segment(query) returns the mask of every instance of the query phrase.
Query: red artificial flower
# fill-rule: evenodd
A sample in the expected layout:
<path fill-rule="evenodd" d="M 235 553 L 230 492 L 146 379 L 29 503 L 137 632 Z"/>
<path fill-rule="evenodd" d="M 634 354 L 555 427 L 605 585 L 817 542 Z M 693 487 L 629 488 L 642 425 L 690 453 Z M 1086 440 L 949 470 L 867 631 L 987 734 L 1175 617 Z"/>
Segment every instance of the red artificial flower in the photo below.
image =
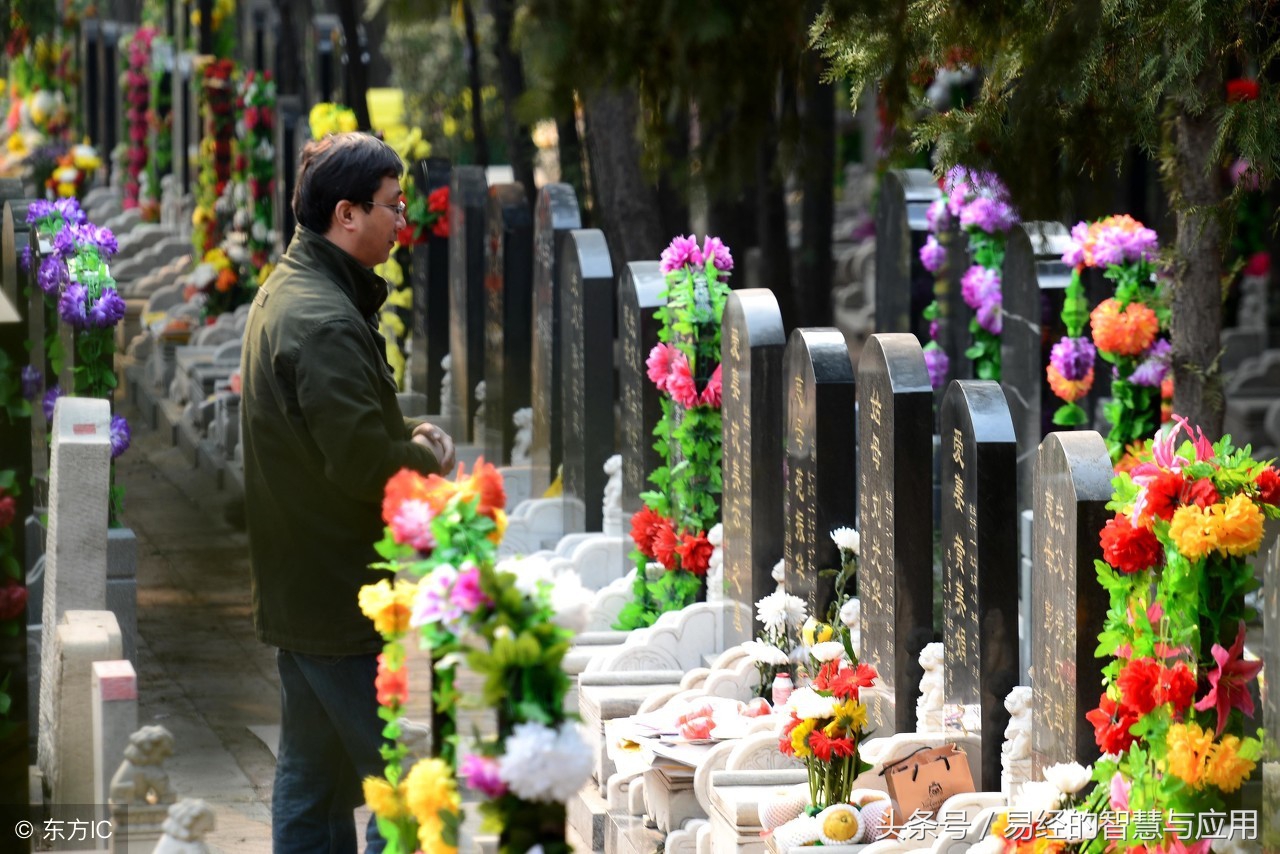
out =
<path fill-rule="evenodd" d="M 440 215 L 432 224 L 431 229 L 432 235 L 441 238 L 448 238 L 450 233 L 449 218 L 445 215 Z"/>
<path fill-rule="evenodd" d="M 1144 657 L 1132 660 L 1125 664 L 1116 679 L 1116 683 L 1121 693 L 1121 703 L 1125 708 L 1134 712 L 1136 716 L 1145 715 L 1157 705 L 1156 691 L 1160 682 L 1161 666 L 1153 659 Z"/>
<path fill-rule="evenodd" d="M 820 728 L 815 728 L 810 734 L 808 738 L 808 744 L 816 758 L 824 762 L 830 761 L 833 751 L 833 740 Z"/>
<path fill-rule="evenodd" d="M 22 618 L 26 608 L 28 595 L 27 588 L 9 578 L 4 585 L 0 587 L 0 620 L 12 620 Z"/>
<path fill-rule="evenodd" d="M 1170 520 L 1181 501 L 1182 491 L 1185 484 L 1183 476 L 1179 472 L 1160 469 L 1148 484 L 1146 492 L 1146 503 L 1140 516 L 1140 520 L 1157 517 L 1166 521 Z"/>
<path fill-rule="evenodd" d="M 840 737 L 832 740 L 832 753 L 839 758 L 847 758 L 851 757 L 856 753 L 857 743 L 852 737 Z"/>
<path fill-rule="evenodd" d="M 631 536 L 640 552 L 647 558 L 654 559 L 653 547 L 659 524 L 664 521 L 663 517 L 646 505 L 631 517 Z"/>
<path fill-rule="evenodd" d="M 674 345 L 667 343 L 657 343 L 651 350 L 646 360 L 646 366 L 647 376 L 660 391 L 666 391 L 668 382 L 672 373 L 674 363 L 681 354 Z"/>
<path fill-rule="evenodd" d="M 842 700 L 851 699 L 858 699 L 861 688 L 870 688 L 878 676 L 876 668 L 869 664 L 861 663 L 854 667 L 845 667 L 831 682 L 830 687 L 834 696 Z"/>
<path fill-rule="evenodd" d="M 791 740 L 791 735 L 794 730 L 800 723 L 800 719 L 793 713 L 790 718 L 785 724 L 779 739 L 779 750 L 785 755 L 790 756 L 794 756 L 794 750 Z"/>
<path fill-rule="evenodd" d="M 389 707 L 395 704 L 402 704 L 406 701 L 408 692 L 408 668 L 402 665 L 398 670 L 393 671 L 388 668 L 385 659 L 385 654 L 379 654 L 377 658 L 378 665 L 375 683 L 378 704 Z"/>
<path fill-rule="evenodd" d="M 832 681 L 840 672 L 842 663 L 841 659 L 837 658 L 823 663 L 820 667 L 817 674 L 811 683 L 811 687 L 815 690 L 820 691 L 827 690 L 831 687 Z"/>
<path fill-rule="evenodd" d="M 1117 704 L 1105 694 L 1101 697 L 1099 707 L 1087 713 L 1085 718 L 1095 726 L 1095 740 L 1102 752 L 1116 754 L 1124 753 L 1137 738 L 1129 732 L 1130 727 L 1137 722 L 1138 718 L 1132 711 Z"/>
<path fill-rule="evenodd" d="M 676 549 L 681 559 L 681 568 L 698 575 L 704 575 L 707 571 L 714 548 L 704 534 L 700 533 L 695 536 L 684 534 L 681 543 Z"/>
<path fill-rule="evenodd" d="M 1271 261 L 1269 253 L 1265 251 L 1260 251 L 1251 255 L 1245 265 L 1243 271 L 1245 275 L 1252 276 L 1264 276 L 1268 274 L 1271 266 Z"/>
<path fill-rule="evenodd" d="M 1100 535 L 1104 558 L 1111 566 L 1124 573 L 1136 573 L 1160 564 L 1163 553 L 1161 545 L 1153 532 L 1145 528 L 1134 528 L 1125 514 L 1120 514 L 1108 521 Z"/>
<path fill-rule="evenodd" d="M 397 245 L 403 247 L 411 247 L 415 242 L 415 235 L 416 229 L 414 225 L 406 221 L 406 225 L 397 232 Z"/>
<path fill-rule="evenodd" d="M 16 513 L 16 504 L 15 500 L 12 496 L 4 495 L 0 500 L 0 529 L 7 528 L 14 520 Z"/>
<path fill-rule="evenodd" d="M 1262 661 L 1243 661 L 1242 656 L 1245 637 L 1245 623 L 1241 619 L 1236 640 L 1228 650 L 1215 643 L 1210 651 L 1218 666 L 1208 674 L 1211 689 L 1207 695 L 1194 705 L 1197 711 L 1203 711 L 1216 707 L 1218 716 L 1217 735 L 1221 735 L 1232 709 L 1239 708 L 1246 716 L 1253 717 L 1254 705 L 1247 684 L 1255 679 L 1263 666 Z"/>
<path fill-rule="evenodd" d="M 1261 471 L 1254 481 L 1258 491 L 1258 501 L 1280 507 L 1280 474 L 1275 468 L 1268 466 Z"/>
<path fill-rule="evenodd" d="M 666 390 L 675 402 L 685 409 L 689 409 L 698 405 L 699 397 L 689 363 L 682 353 L 677 352 L 671 363 L 671 371 L 666 381 Z"/>
<path fill-rule="evenodd" d="M 666 570 L 674 570 L 676 566 L 676 552 L 679 542 L 670 520 L 664 519 L 656 527 L 652 542 L 653 556 Z"/>
<path fill-rule="evenodd" d="M 1257 80 L 1245 78 L 1236 78 L 1227 81 L 1226 86 L 1228 102 L 1237 102 L 1257 100 L 1260 94 L 1260 87 Z"/>
<path fill-rule="evenodd" d="M 703 405 L 708 405 L 717 409 L 721 408 L 722 402 L 722 366 L 718 364 L 699 398 L 699 403 Z"/>
<path fill-rule="evenodd" d="M 1192 483 L 1186 492 L 1185 503 L 1198 505 L 1204 509 L 1220 501 L 1220 495 L 1209 478 L 1201 478 Z"/>
<path fill-rule="evenodd" d="M 1170 703 L 1177 713 L 1188 708 L 1194 698 L 1196 687 L 1196 680 L 1185 662 L 1178 662 L 1173 668 L 1162 667 L 1156 695 L 1157 704 Z"/>

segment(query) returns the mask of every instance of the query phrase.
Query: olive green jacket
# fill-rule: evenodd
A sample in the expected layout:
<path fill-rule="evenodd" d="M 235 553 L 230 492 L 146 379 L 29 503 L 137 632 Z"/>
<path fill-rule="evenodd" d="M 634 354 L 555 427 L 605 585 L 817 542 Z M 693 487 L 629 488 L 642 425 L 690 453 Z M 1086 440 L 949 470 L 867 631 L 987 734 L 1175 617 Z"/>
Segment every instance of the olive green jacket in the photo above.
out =
<path fill-rule="evenodd" d="M 387 294 L 385 281 L 324 237 L 299 225 L 289 249 L 257 293 L 248 316 L 242 351 L 242 435 L 254 626 L 261 642 L 288 650 L 319 655 L 374 653 L 382 647 L 379 636 L 358 607 L 359 588 L 380 578 L 367 565 L 379 559 L 372 545 L 382 536 L 381 503 L 387 478 L 405 467 L 427 474 L 439 470 L 429 449 L 409 440 L 415 422 L 402 418 L 382 336 L 377 332 L 377 313 Z"/>

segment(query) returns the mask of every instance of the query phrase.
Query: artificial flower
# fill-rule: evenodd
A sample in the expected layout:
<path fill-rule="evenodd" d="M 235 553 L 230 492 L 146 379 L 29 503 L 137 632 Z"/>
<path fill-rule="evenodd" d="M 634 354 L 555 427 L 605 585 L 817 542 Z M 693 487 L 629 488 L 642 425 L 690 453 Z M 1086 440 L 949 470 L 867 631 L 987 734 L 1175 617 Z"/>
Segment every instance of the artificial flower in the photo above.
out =
<path fill-rule="evenodd" d="M 365 803 L 377 817 L 393 821 L 405 816 L 405 808 L 403 791 L 394 787 L 385 779 L 377 777 L 366 777 L 363 781 L 363 791 Z"/>
<path fill-rule="evenodd" d="M 16 513 L 16 503 L 14 497 L 10 495 L 4 495 L 2 489 L 0 489 L 0 530 L 9 527 L 12 523 Z"/>
<path fill-rule="evenodd" d="M 1166 743 L 1168 750 L 1165 759 L 1168 772 L 1183 780 L 1187 785 L 1198 788 L 1202 783 L 1204 768 L 1213 747 L 1214 736 L 1210 731 L 1203 729 L 1194 721 L 1172 724 L 1166 735 Z"/>
<path fill-rule="evenodd" d="M 1117 704 L 1110 696 L 1103 694 L 1098 708 L 1092 710 L 1086 714 L 1086 719 L 1095 727 L 1095 740 L 1102 753 L 1121 754 L 1137 739 L 1129 730 L 1138 720 L 1138 716 L 1130 709 Z"/>
<path fill-rule="evenodd" d="M 403 780 L 404 804 L 420 824 L 434 819 L 438 821 L 441 812 L 457 812 L 460 807 L 460 798 L 457 791 L 452 770 L 444 760 L 435 757 L 422 759 L 415 763 Z"/>
<path fill-rule="evenodd" d="M 701 252 L 705 262 L 709 262 L 717 270 L 721 272 L 730 272 L 733 268 L 733 260 L 729 248 L 717 237 L 708 235 L 704 238 L 704 242 Z"/>
<path fill-rule="evenodd" d="M 1210 514 L 1196 504 L 1177 507 L 1170 521 L 1168 536 L 1180 553 L 1193 563 L 1203 558 L 1211 551 L 1218 547 L 1218 532 Z"/>
<path fill-rule="evenodd" d="M 1153 709 L 1157 703 L 1156 693 L 1160 680 L 1160 665 L 1153 659 L 1144 657 L 1132 660 L 1126 663 L 1117 676 L 1116 683 L 1121 693 L 1121 703 L 1138 716 L 1144 716 Z"/>
<path fill-rule="evenodd" d="M 594 758 L 592 752 L 583 739 L 576 724 L 567 721 L 554 729 L 543 724 L 531 722 L 516 724 L 505 742 L 505 754 L 499 758 L 500 776 L 513 794 L 524 800 L 565 803 L 578 792 L 591 774 Z"/>
<path fill-rule="evenodd" d="M 704 261 L 704 255 L 693 235 L 685 237 L 677 236 L 662 252 L 660 258 L 660 271 L 665 274 L 673 273 L 686 265 L 697 267 L 703 266 Z"/>
<path fill-rule="evenodd" d="M 111 459 L 115 459 L 122 455 L 131 445 L 131 431 L 125 417 L 117 414 L 112 416 L 109 433 L 111 450 Z"/>
<path fill-rule="evenodd" d="M 931 233 L 918 253 L 922 264 L 930 273 L 936 274 L 942 267 L 946 259 L 946 249 L 936 239 Z"/>
<path fill-rule="evenodd" d="M 1154 311 L 1141 303 L 1133 302 L 1123 307 L 1113 298 L 1108 298 L 1095 307 L 1090 315 L 1094 342 L 1098 349 L 1121 356 L 1131 357 L 1140 355 L 1152 345 L 1159 328 L 1158 320 Z"/>
<path fill-rule="evenodd" d="M 377 660 L 378 665 L 375 680 L 378 705 L 389 707 L 406 702 L 408 691 L 408 669 L 403 664 L 397 669 L 393 670 L 389 668 L 385 653 L 378 655 Z"/>
<path fill-rule="evenodd" d="M 1162 564 L 1163 549 L 1154 533 L 1143 527 L 1134 527 L 1126 515 L 1119 514 L 1107 522 L 1100 536 L 1104 559 L 1113 567 L 1124 573 L 1136 573 Z"/>
<path fill-rule="evenodd" d="M 855 555 L 859 554 L 860 544 L 860 537 L 858 531 L 849 527 L 840 527 L 830 532 L 831 539 L 839 549 L 849 551 Z"/>
<path fill-rule="evenodd" d="M 1209 784 L 1217 787 L 1225 793 L 1231 793 L 1237 791 L 1254 770 L 1256 764 L 1254 760 L 1242 754 L 1242 741 L 1233 734 L 1222 735 L 1220 740 L 1215 746 L 1204 769 L 1204 780 Z"/>
<path fill-rule="evenodd" d="M 413 582 L 402 579 L 396 579 L 393 586 L 389 580 L 384 578 L 375 584 L 361 586 L 358 596 L 359 606 L 363 614 L 374 622 L 375 629 L 385 637 L 394 637 L 404 634 L 410 626 L 411 607 L 417 592 L 417 585 Z"/>
<path fill-rule="evenodd" d="M 400 502 L 399 506 L 389 524 L 394 540 L 398 543 L 409 545 L 421 552 L 429 552 L 435 548 L 436 544 L 431 526 L 435 513 L 430 504 L 421 499 L 411 498 Z"/>
<path fill-rule="evenodd" d="M 677 535 L 669 520 L 664 519 L 658 525 L 652 541 L 654 557 L 666 570 L 674 570 L 677 565 L 676 561 L 679 542 Z"/>
<path fill-rule="evenodd" d="M 673 371 L 673 365 L 677 359 L 682 359 L 683 355 L 674 345 L 667 343 L 659 343 L 654 346 L 646 360 L 647 372 L 648 377 L 660 391 L 666 391 L 668 381 Z"/>
<path fill-rule="evenodd" d="M 778 667 L 788 664 L 790 659 L 787 652 L 772 644 L 756 640 L 742 642 L 741 647 L 753 662 L 769 666 Z"/>
<path fill-rule="evenodd" d="M 1219 553 L 1235 556 L 1244 556 L 1256 552 L 1262 540 L 1264 519 L 1263 513 L 1245 493 L 1237 493 L 1220 504 L 1215 504 L 1208 508 L 1214 529 Z"/>
<path fill-rule="evenodd" d="M 931 341 L 924 349 L 926 365 L 930 377 L 931 387 L 935 390 L 939 389 L 945 382 L 949 369 L 949 358 L 943 349 L 935 341 Z"/>
<path fill-rule="evenodd" d="M 1074 795 L 1081 791 L 1092 778 L 1092 766 L 1082 766 L 1077 762 L 1055 764 L 1044 769 L 1043 774 L 1044 779 L 1051 784 L 1060 792 L 1065 795 Z"/>
<path fill-rule="evenodd" d="M 707 571 L 714 548 L 702 533 L 695 536 L 686 534 L 682 535 L 680 544 L 675 548 L 680 557 L 680 568 L 698 575 L 705 575 Z"/>
<path fill-rule="evenodd" d="M 458 774 L 468 788 L 481 793 L 487 798 L 492 799 L 502 797 L 507 791 L 507 785 L 501 778 L 498 761 L 494 758 L 475 754 L 467 754 L 459 765 Z"/>
<path fill-rule="evenodd" d="M 1237 636 L 1231 647 L 1227 649 L 1216 643 L 1212 646 L 1211 654 L 1217 666 L 1208 673 L 1210 692 L 1194 705 L 1198 711 L 1216 710 L 1218 718 L 1217 735 L 1222 734 L 1232 709 L 1239 708 L 1248 718 L 1254 715 L 1253 700 L 1247 685 L 1257 677 L 1263 666 L 1262 661 L 1247 661 L 1243 659 L 1243 649 L 1245 637 L 1245 622 L 1240 620 Z"/>
<path fill-rule="evenodd" d="M 806 618 L 807 605 L 803 599 L 781 590 L 776 590 L 757 601 L 757 617 L 766 632 L 775 633 L 785 632 L 790 628 L 798 628 Z"/>
<path fill-rule="evenodd" d="M 1265 466 L 1257 476 L 1254 481 L 1257 492 L 1257 497 L 1260 502 L 1280 507 L 1280 473 L 1272 466 Z"/>
<path fill-rule="evenodd" d="M 440 564 L 433 568 L 419 583 L 412 604 L 409 625 L 416 628 L 428 625 L 441 624 L 451 632 L 458 628 L 464 614 L 463 608 L 452 599 L 452 591 L 458 576 L 458 570 L 450 564 Z"/>

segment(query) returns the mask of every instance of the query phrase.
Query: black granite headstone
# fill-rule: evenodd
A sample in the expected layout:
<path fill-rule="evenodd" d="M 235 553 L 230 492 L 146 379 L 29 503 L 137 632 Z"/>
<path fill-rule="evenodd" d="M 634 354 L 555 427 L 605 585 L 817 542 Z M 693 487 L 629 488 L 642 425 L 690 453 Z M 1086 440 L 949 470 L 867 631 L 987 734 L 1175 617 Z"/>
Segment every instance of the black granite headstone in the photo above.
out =
<path fill-rule="evenodd" d="M 855 378 L 844 334 L 833 328 L 793 329 L 784 351 L 784 441 L 785 455 L 783 512 L 786 588 L 806 601 L 810 613 L 824 621 L 835 592 L 830 581 L 819 577 L 819 571 L 840 568 L 840 554 L 829 535 L 836 527 L 854 527 L 857 507 L 856 472 L 856 405 Z"/>
<path fill-rule="evenodd" d="M 948 382 L 953 379 L 969 379 L 973 377 L 973 362 L 964 354 L 971 342 L 970 323 L 974 312 L 963 299 L 961 281 L 972 263 L 968 249 L 968 237 L 954 218 L 949 218 L 948 225 L 937 238 L 946 248 L 945 265 L 935 276 L 934 291 L 938 306 L 938 342 L 949 358 Z M 947 387 L 945 382 L 934 397 L 939 405 Z"/>
<path fill-rule="evenodd" d="M 104 156 L 104 165 L 111 163 L 109 155 L 114 150 L 120 137 L 120 120 L 121 70 L 119 40 L 124 31 L 122 25 L 115 21 L 101 21 L 101 43 L 98 55 L 99 67 L 96 84 L 100 87 L 99 104 L 99 135 L 92 138 Z"/>
<path fill-rule="evenodd" d="M 1094 431 L 1050 433 L 1039 446 L 1035 474 L 1035 515 L 1030 624 L 1033 692 L 1032 755 L 1036 779 L 1044 768 L 1062 762 L 1092 763 L 1099 755 L 1092 725 L 1084 718 L 1087 711 L 1095 707 L 1101 690 L 1103 660 L 1093 656 L 1109 605 L 1108 593 L 1098 582 L 1093 560 L 1101 557 L 1099 534 L 1110 515 L 1105 507 L 1112 494 L 1111 480 L 1113 471 L 1104 439 Z"/>
<path fill-rule="evenodd" d="M 278 213 L 283 247 L 287 247 L 292 239 L 296 224 L 296 220 L 292 205 L 292 198 L 296 184 L 298 157 L 301 147 L 299 133 L 306 135 L 302 139 L 309 139 L 308 118 L 299 97 L 292 95 L 280 95 L 277 101 L 277 120 L 275 132 L 275 149 L 276 173 L 274 207 Z"/>
<path fill-rule="evenodd" d="M 410 368 L 412 390 L 426 396 L 426 412 L 436 414 L 442 413 L 441 388 L 443 373 L 441 361 L 449 351 L 449 272 L 448 237 L 429 233 L 425 241 L 414 247 L 412 269 L 413 294 L 412 327 L 413 355 Z M 416 163 L 408 180 L 413 180 L 420 195 L 425 199 L 434 191 L 449 184 L 451 165 L 447 158 L 432 157 Z"/>
<path fill-rule="evenodd" d="M 913 332 L 922 343 L 928 342 L 927 322 L 923 318 L 923 311 L 933 299 L 934 278 L 919 260 L 919 251 L 928 237 L 925 215 L 930 203 L 942 195 L 937 182 L 926 169 L 890 170 L 883 179 L 876 211 L 875 326 L 877 332 Z"/>
<path fill-rule="evenodd" d="M 95 140 L 101 140 L 102 92 L 99 82 L 102 40 L 101 21 L 95 17 L 88 17 L 80 23 L 80 59 L 83 69 L 79 87 L 82 99 L 79 121 L 81 130 Z"/>
<path fill-rule="evenodd" d="M 869 718 L 878 735 L 915 730 L 915 705 L 922 673 L 918 655 L 933 638 L 933 593 L 932 514 L 921 509 L 932 506 L 932 390 L 921 344 L 909 333 L 872 334 L 862 352 L 858 366 L 860 563 L 858 592 L 861 600 L 861 659 L 876 666 L 880 675 L 879 690 L 869 697 Z"/>
<path fill-rule="evenodd" d="M 727 596 L 755 613 L 755 603 L 775 588 L 771 571 L 784 552 L 783 479 L 783 411 L 777 404 L 783 392 L 783 355 L 788 341 L 776 296 L 769 289 L 746 289 L 730 292 L 723 311 L 721 328 L 723 449 L 722 454 L 722 514 L 724 538 L 724 579 Z M 757 619 L 752 637 L 763 630 Z"/>
<path fill-rule="evenodd" d="M 666 281 L 657 261 L 630 262 L 623 270 L 618 283 L 619 373 L 620 422 L 622 450 L 622 488 L 621 507 L 625 520 L 644 506 L 640 494 L 652 488 L 648 481 L 649 474 L 664 463 L 655 448 L 654 428 L 662 416 L 661 393 L 647 375 L 646 359 L 657 342 L 660 325 L 655 311 L 665 304 Z M 629 568 L 633 563 L 624 556 L 624 565 Z"/>
<path fill-rule="evenodd" d="M 1071 269 L 1060 260 L 1071 240 L 1066 226 L 1055 222 L 1033 222 L 1016 225 L 1009 236 L 1002 274 L 1003 303 L 1002 362 L 1001 382 L 1017 432 L 1018 478 L 1018 510 L 1029 509 L 1036 501 L 1032 483 L 1038 448 L 1043 437 L 1054 430 L 1053 414 L 1062 401 L 1055 397 L 1048 384 L 1046 373 L 1051 349 L 1066 333 L 1061 318 L 1066 288 L 1071 278 Z"/>
<path fill-rule="evenodd" d="M 523 185 L 508 183 L 489 188 L 487 223 L 485 295 L 485 373 L 486 393 L 484 435 L 485 457 L 495 464 L 509 463 L 516 432 L 513 416 L 517 410 L 530 406 L 530 386 L 532 286 L 532 214 Z"/>
<path fill-rule="evenodd" d="M 614 451 L 613 326 L 614 281 L 609 251 L 603 232 L 597 229 L 571 230 L 562 244 L 558 267 L 561 310 L 561 330 L 563 382 L 563 494 L 566 500 L 582 503 L 584 531 L 601 531 L 603 526 L 602 497 L 607 478 L 602 467 Z M 573 512 L 566 510 L 566 534 L 578 530 Z"/>
<path fill-rule="evenodd" d="M 41 371 L 42 380 L 27 429 L 31 432 L 25 446 L 29 449 L 28 466 L 37 479 L 33 489 L 32 499 L 36 506 L 44 506 L 44 492 L 47 487 L 47 427 L 40 401 L 45 387 L 52 384 L 46 362 L 44 345 L 46 302 L 44 295 L 31 279 L 27 288 L 28 278 L 21 273 L 19 263 L 24 248 L 31 246 L 33 259 L 30 277 L 38 270 L 33 236 L 27 222 L 27 211 L 31 200 L 12 200 L 5 201 L 0 215 L 0 276 L 5 292 L 16 297 L 16 304 L 27 319 L 23 337 L 30 342 L 29 361 L 23 360 L 22 365 L 30 364 Z"/>
<path fill-rule="evenodd" d="M 569 230 L 581 228 L 581 219 L 577 200 L 571 185 L 559 183 L 544 186 L 538 193 L 534 217 L 534 250 L 532 344 L 532 397 L 534 416 L 531 455 L 531 495 L 544 494 L 562 463 L 562 384 L 560 326 L 560 298 L 558 268 L 562 245 Z"/>
<path fill-rule="evenodd" d="M 449 216 L 450 334 L 451 373 L 455 410 L 463 423 L 456 425 L 455 439 L 460 442 L 473 442 L 473 421 L 478 404 L 474 394 L 477 384 L 484 379 L 484 300 L 485 216 L 487 200 L 487 186 L 483 166 L 459 166 L 452 171 L 450 182 Z"/>
<path fill-rule="evenodd" d="M 1001 747 L 1009 718 L 1004 702 L 1010 690 L 1019 683 L 1018 574 L 1015 437 L 1009 410 L 998 383 L 991 381 L 952 381 L 945 395 L 941 414 L 941 545 L 943 549 L 945 682 L 944 691 L 948 724 L 967 726 L 976 718 L 982 744 L 980 785 L 991 786 L 999 780 Z"/>

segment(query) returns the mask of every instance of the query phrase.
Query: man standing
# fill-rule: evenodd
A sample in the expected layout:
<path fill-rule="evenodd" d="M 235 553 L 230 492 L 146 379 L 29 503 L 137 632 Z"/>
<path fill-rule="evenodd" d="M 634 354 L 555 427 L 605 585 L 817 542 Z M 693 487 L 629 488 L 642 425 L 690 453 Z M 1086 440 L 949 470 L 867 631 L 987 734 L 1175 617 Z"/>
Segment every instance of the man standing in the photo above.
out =
<path fill-rule="evenodd" d="M 358 606 L 358 589 L 373 579 L 368 564 L 378 559 L 372 545 L 382 536 L 381 501 L 387 478 L 406 467 L 425 474 L 451 471 L 455 459 L 452 440 L 436 427 L 402 418 L 377 319 L 388 286 L 371 268 L 386 261 L 405 222 L 399 180 L 403 165 L 393 149 L 370 135 L 349 132 L 308 144 L 301 155 L 293 206 L 298 225 L 291 246 L 256 295 L 245 330 L 241 370 L 245 495 L 251 563 L 253 618 L 258 639 L 276 648 L 281 685 L 282 731 L 272 800 L 274 854 L 355 854 L 357 846 L 353 809 L 361 803 L 361 778 L 382 773 L 381 728 L 374 684 L 381 639 Z M 381 852 L 383 843 L 372 820 L 367 828 L 368 852 Z"/>

